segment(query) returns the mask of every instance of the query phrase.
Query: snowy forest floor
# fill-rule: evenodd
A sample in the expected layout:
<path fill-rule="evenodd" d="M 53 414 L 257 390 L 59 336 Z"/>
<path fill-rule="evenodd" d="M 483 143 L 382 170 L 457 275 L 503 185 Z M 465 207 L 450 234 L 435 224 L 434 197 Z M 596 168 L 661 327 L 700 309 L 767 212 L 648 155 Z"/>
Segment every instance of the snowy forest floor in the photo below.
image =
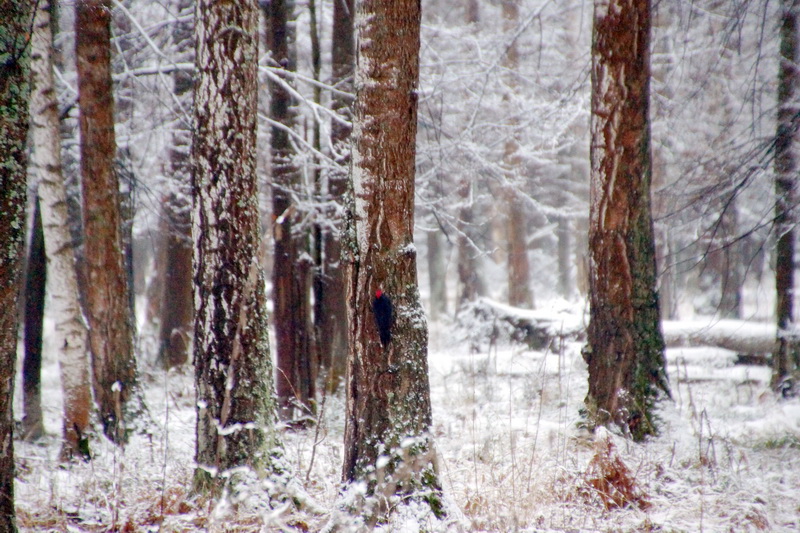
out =
<path fill-rule="evenodd" d="M 454 342 L 453 326 L 442 323 L 431 325 L 430 366 L 434 437 L 439 455 L 439 473 L 451 510 L 451 521 L 437 524 L 405 517 L 382 528 L 387 531 L 446 529 L 456 531 L 800 531 L 800 399 L 778 400 L 768 388 L 769 368 L 735 365 L 735 353 L 715 348 L 684 348 L 667 350 L 673 401 L 662 404 L 662 435 L 639 445 L 616 436 L 606 437 L 614 444 L 611 453 L 579 425 L 579 410 L 586 392 L 587 373 L 578 342 L 545 352 L 505 345 L 471 354 L 467 345 Z M 18 469 L 16 491 L 19 525 L 23 531 L 319 531 L 335 520 L 343 531 L 351 530 L 338 512 L 345 402 L 341 394 L 327 398 L 317 427 L 283 434 L 289 470 L 307 496 L 307 505 L 299 511 L 287 506 L 267 509 L 255 491 L 235 506 L 229 500 L 215 506 L 190 498 L 195 420 L 192 373 L 145 371 L 146 398 L 158 428 L 150 438 L 136 436 L 123 451 L 99 436 L 92 440 L 93 462 L 59 465 L 61 393 L 57 363 L 46 345 L 42 385 L 47 437 L 36 444 L 16 442 Z M 601 493 L 611 475 L 631 490 L 630 494 Z M 609 475 L 599 464 L 615 465 Z M 616 508 L 626 497 L 634 503 Z"/>

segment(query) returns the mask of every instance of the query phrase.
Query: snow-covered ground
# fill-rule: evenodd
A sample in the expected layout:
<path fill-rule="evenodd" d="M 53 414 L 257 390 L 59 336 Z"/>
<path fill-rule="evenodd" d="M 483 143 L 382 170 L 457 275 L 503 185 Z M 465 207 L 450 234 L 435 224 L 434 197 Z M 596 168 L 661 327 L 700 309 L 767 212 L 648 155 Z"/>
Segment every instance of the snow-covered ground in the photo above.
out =
<path fill-rule="evenodd" d="M 663 431 L 659 437 L 639 445 L 602 432 L 599 439 L 579 427 L 579 410 L 586 392 L 587 373 L 577 342 L 552 352 L 538 352 L 507 345 L 472 354 L 468 347 L 454 342 L 453 326 L 442 323 L 431 325 L 430 374 L 434 416 L 433 433 L 439 455 L 440 477 L 451 506 L 451 520 L 445 524 L 408 519 L 383 527 L 385 531 L 444 529 L 455 531 L 800 531 L 800 399 L 778 400 L 768 389 L 769 371 L 766 367 L 735 366 L 734 353 L 717 348 L 678 348 L 667 351 L 673 399 L 662 406 Z M 150 438 L 138 436 L 122 451 L 98 436 L 92 443 L 96 459 L 88 463 L 58 464 L 61 398 L 57 363 L 47 355 L 42 379 L 47 438 L 39 444 L 17 443 L 17 507 L 22 531 L 266 531 L 281 530 L 318 531 L 336 521 L 345 532 L 347 522 L 339 508 L 344 401 L 340 395 L 326 398 L 319 426 L 284 435 L 286 460 L 306 503 L 301 511 L 287 506 L 265 507 L 256 489 L 237 506 L 228 501 L 216 506 L 188 497 L 194 454 L 194 417 L 192 379 L 188 373 L 150 371 L 144 379 L 149 406 L 161 429 Z M 604 475 L 597 460 L 604 458 L 636 497 L 632 505 L 620 508 L 596 490 Z"/>

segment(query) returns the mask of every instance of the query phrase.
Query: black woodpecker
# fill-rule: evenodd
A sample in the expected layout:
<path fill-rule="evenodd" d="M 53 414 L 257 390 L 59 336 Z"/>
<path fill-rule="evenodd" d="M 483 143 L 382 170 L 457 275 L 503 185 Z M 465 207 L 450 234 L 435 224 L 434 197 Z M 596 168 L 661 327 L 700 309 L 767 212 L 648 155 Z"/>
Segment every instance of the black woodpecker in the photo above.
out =
<path fill-rule="evenodd" d="M 384 347 L 391 341 L 391 331 L 393 324 L 393 307 L 390 299 L 379 288 L 375 293 L 375 297 L 372 303 L 372 307 L 381 342 Z"/>

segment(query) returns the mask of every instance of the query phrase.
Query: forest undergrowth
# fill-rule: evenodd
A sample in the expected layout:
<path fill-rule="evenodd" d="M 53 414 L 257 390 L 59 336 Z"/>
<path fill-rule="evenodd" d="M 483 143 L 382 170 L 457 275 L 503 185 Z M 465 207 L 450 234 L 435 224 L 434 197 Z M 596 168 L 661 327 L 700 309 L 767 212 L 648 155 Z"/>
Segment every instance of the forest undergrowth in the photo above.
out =
<path fill-rule="evenodd" d="M 667 351 L 673 400 L 661 405 L 661 435 L 638 445 L 608 430 L 591 434 L 581 428 L 578 412 L 586 392 L 587 373 L 578 342 L 535 352 L 516 346 L 484 346 L 473 354 L 466 344 L 452 343 L 451 326 L 433 324 L 430 354 L 433 434 L 438 454 L 438 465 L 449 508 L 449 519 L 440 522 L 417 512 L 414 506 L 399 509 L 392 523 L 378 526 L 383 531 L 449 530 L 454 531 L 800 531 L 800 398 L 776 399 L 769 389 L 769 368 L 735 365 L 735 354 L 715 348 L 680 348 Z M 190 494 L 193 469 L 195 420 L 193 380 L 189 370 L 164 372 L 148 369 L 145 382 L 147 400 L 157 425 L 151 436 L 135 436 L 124 450 L 97 436 L 91 441 L 95 460 L 64 465 L 59 463 L 61 398 L 57 361 L 45 359 L 42 384 L 47 437 L 36 444 L 17 442 L 17 500 L 19 525 L 23 531 L 356 531 L 367 527 L 348 513 L 340 484 L 345 402 L 340 392 L 323 399 L 316 424 L 304 430 L 283 432 L 285 458 L 292 481 L 280 487 L 254 479 L 216 503 Z M 269 501 L 277 490 L 289 492 L 289 499 Z"/>

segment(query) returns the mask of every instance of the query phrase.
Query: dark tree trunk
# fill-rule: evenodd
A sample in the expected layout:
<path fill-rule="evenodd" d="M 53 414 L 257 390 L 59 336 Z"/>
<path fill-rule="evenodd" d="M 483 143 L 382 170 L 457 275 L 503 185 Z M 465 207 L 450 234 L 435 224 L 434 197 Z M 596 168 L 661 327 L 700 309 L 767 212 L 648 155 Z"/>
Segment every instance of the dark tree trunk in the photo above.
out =
<path fill-rule="evenodd" d="M 192 262 L 190 164 L 189 156 L 191 137 L 191 126 L 183 115 L 179 115 L 174 118 L 172 145 L 170 149 L 171 189 L 162 203 L 162 220 L 163 230 L 161 240 L 163 263 L 159 263 L 156 268 L 163 271 L 163 289 L 161 300 L 159 346 L 159 360 L 165 368 L 183 365 L 188 359 L 193 319 L 192 286 L 191 272 Z M 189 19 L 177 22 L 173 31 L 173 39 L 179 61 L 192 61 L 192 35 L 193 21 Z M 177 99 L 185 104 L 187 109 L 191 107 L 192 76 L 190 72 L 178 70 L 173 75 L 173 93 Z M 190 16 L 193 1 L 189 0 L 177 0 L 176 7 L 179 15 Z"/>
<path fill-rule="evenodd" d="M 649 56 L 650 0 L 595 2 L 592 59 L 592 129 L 591 161 L 592 165 L 589 238 L 590 259 L 590 320 L 584 357 L 589 366 L 589 390 L 586 402 L 590 426 L 615 423 L 638 440 L 657 432 L 654 411 L 656 400 L 668 391 L 656 280 L 655 248 L 650 203 L 651 168 L 649 127 Z"/>
<path fill-rule="evenodd" d="M 330 213 L 335 229 L 328 229 L 321 234 L 323 263 L 320 281 L 318 311 L 315 315 L 320 366 L 328 371 L 327 385 L 331 391 L 335 391 L 345 374 L 348 348 L 345 266 L 342 250 L 342 231 L 343 221 L 340 208 L 333 208 Z M 353 21 L 355 13 L 354 0 L 334 0 L 332 39 L 332 82 L 340 91 L 352 92 L 355 57 L 355 46 Z M 338 165 L 327 172 L 327 198 L 333 205 L 342 206 L 347 184 L 347 169 L 350 159 L 350 124 L 334 120 L 331 125 L 331 141 L 334 148 L 333 156 Z M 346 121 L 352 120 L 351 100 L 335 92 L 332 97 L 332 107 Z"/>
<path fill-rule="evenodd" d="M 474 220 L 474 203 L 472 199 L 472 191 L 473 185 L 470 179 L 462 177 L 459 186 L 459 197 L 463 205 L 459 211 L 459 216 L 457 246 L 458 251 L 457 266 L 459 285 L 459 296 L 458 307 L 460 308 L 486 294 L 486 288 L 482 277 L 481 258 L 481 251 L 476 244 L 476 234 Z"/>
<path fill-rule="evenodd" d="M 22 370 L 23 382 L 23 401 L 24 413 L 22 427 L 22 438 L 33 441 L 44 435 L 41 399 L 41 381 L 42 347 L 46 279 L 47 274 L 44 235 L 40 204 L 38 196 L 35 201 L 33 224 L 28 252 L 27 273 L 25 280 L 25 314 L 24 343 L 25 351 Z"/>
<path fill-rule="evenodd" d="M 436 515 L 442 512 L 438 481 L 432 461 L 432 449 L 428 434 L 432 423 L 427 358 L 427 326 L 419 295 L 416 272 L 416 252 L 413 243 L 415 150 L 419 66 L 420 6 L 418 0 L 385 1 L 367 0 L 360 2 L 357 13 L 359 40 L 353 154 L 351 177 L 354 194 L 349 232 L 353 237 L 349 281 L 351 353 L 348 360 L 347 405 L 343 475 L 346 482 L 366 481 L 369 495 L 380 494 L 379 502 L 392 504 L 395 494 L 409 495 L 426 501 Z M 381 344 L 372 305 L 378 289 L 393 301 L 394 317 L 390 343 Z M 367 512 L 374 521 L 389 510 L 380 504 Z"/>
<path fill-rule="evenodd" d="M 194 88 L 194 129 L 192 147 L 192 166 L 194 254 L 193 258 L 195 315 L 194 350 L 197 415 L 195 491 L 219 493 L 232 471 L 242 466 L 261 474 L 274 472 L 278 465 L 273 459 L 280 451 L 275 428 L 275 407 L 263 276 L 259 267 L 259 223 L 256 168 L 257 62 L 258 7 L 254 0 L 233 3 L 199 0 L 195 13 L 196 57 L 205 59 L 200 64 Z"/>
<path fill-rule="evenodd" d="M 307 258 L 308 239 L 304 228 L 298 227 L 301 219 L 300 206 L 293 200 L 300 192 L 299 172 L 293 161 L 294 152 L 286 129 L 274 126 L 271 130 L 274 255 L 273 278 L 273 317 L 276 336 L 276 389 L 281 419 L 291 421 L 313 413 L 315 397 L 315 372 L 311 319 L 310 291 L 311 287 L 311 265 Z M 290 48 L 294 46 L 289 20 L 294 4 L 293 0 L 273 0 L 267 5 L 268 43 L 273 60 L 289 71 L 294 71 L 294 57 Z M 295 120 L 290 93 L 278 83 L 270 83 L 271 98 L 270 113 L 272 119 L 287 128 L 292 128 Z"/>
<path fill-rule="evenodd" d="M 25 233 L 27 158 L 26 143 L 29 124 L 28 105 L 30 91 L 29 80 L 29 46 L 28 37 L 32 23 L 32 3 L 27 0 L 3 1 L 0 22 L 0 94 L 0 251 L 0 314 L 0 532 L 17 532 L 14 502 L 14 431 L 13 404 L 18 326 L 18 308 Z"/>
<path fill-rule="evenodd" d="M 794 153 L 798 108 L 796 101 L 798 80 L 798 56 L 797 16 L 800 9 L 800 0 L 782 0 L 782 7 L 780 37 L 780 60 L 778 80 L 778 106 L 777 129 L 775 144 L 776 202 L 775 226 L 777 235 L 776 256 L 776 312 L 780 350 L 773 356 L 773 368 L 772 385 L 779 390 L 785 377 L 800 365 L 800 348 L 797 341 L 784 334 L 794 324 L 794 316 L 795 226 L 797 222 L 794 212 L 797 200 L 796 187 L 796 162 Z"/>
<path fill-rule="evenodd" d="M 81 165 L 83 203 L 84 254 L 86 263 L 86 315 L 90 326 L 89 337 L 92 355 L 93 385 L 105 435 L 116 444 L 125 443 L 135 418 L 145 414 L 138 382 L 134 349 L 134 323 L 129 294 L 130 288 L 122 237 L 122 219 L 118 178 L 115 171 L 114 105 L 110 63 L 110 26 L 111 0 L 79 0 L 76 4 L 76 52 L 80 111 Z"/>

